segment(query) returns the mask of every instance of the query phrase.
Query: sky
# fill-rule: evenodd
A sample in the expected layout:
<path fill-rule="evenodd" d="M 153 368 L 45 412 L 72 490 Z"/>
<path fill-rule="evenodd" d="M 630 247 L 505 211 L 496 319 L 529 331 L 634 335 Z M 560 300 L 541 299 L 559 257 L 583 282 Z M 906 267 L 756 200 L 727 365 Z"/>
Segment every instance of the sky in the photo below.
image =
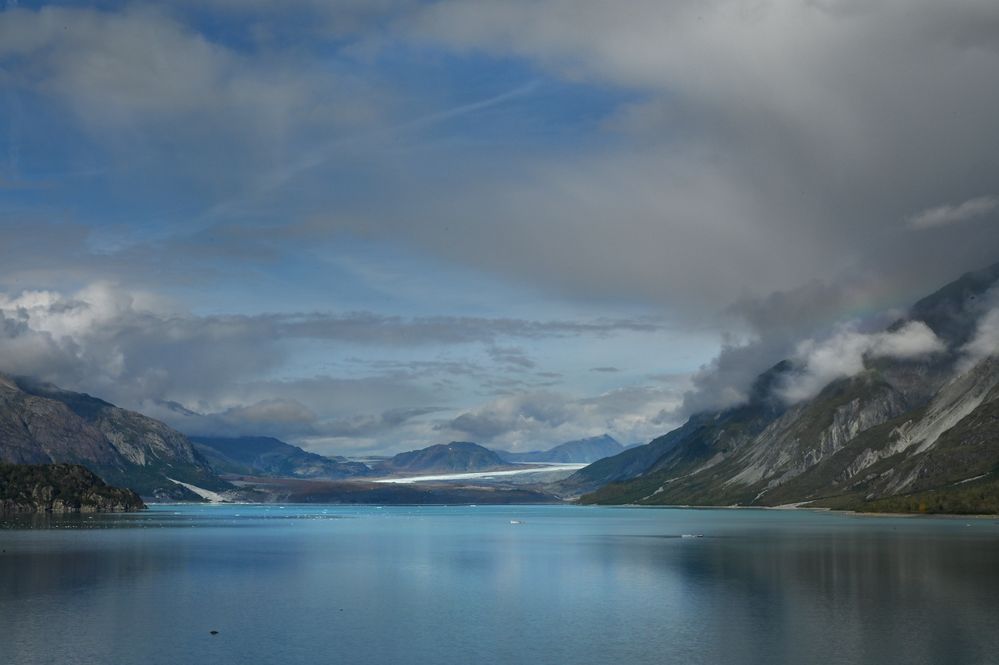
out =
<path fill-rule="evenodd" d="M 680 424 L 691 412 L 737 404 L 758 372 L 793 353 L 930 352 L 938 342 L 917 328 L 896 340 L 876 332 L 918 298 L 964 272 L 999 261 L 999 8 L 993 0 L 631 0 L 293 1 L 233 0 L 8 2 L 0 13 L 0 372 L 33 376 L 158 417 L 189 434 L 276 436 L 319 452 L 352 455 L 389 453 L 457 439 L 522 451 L 607 432 L 625 443 L 645 442 Z M 790 393 L 799 400 L 832 375 L 819 369 Z"/>

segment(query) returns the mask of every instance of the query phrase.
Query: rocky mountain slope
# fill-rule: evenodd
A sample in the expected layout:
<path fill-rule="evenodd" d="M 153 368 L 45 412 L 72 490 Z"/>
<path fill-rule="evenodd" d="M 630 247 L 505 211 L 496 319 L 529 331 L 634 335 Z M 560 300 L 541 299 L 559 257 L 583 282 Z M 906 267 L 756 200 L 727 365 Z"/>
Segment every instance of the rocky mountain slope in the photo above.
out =
<path fill-rule="evenodd" d="M 384 473 L 440 473 L 489 471 L 508 467 L 501 457 L 491 450 L 472 442 L 452 442 L 447 444 L 438 444 L 422 449 L 398 454 L 378 465 L 377 470 Z"/>
<path fill-rule="evenodd" d="M 498 450 L 494 451 L 507 462 L 518 463 L 591 463 L 601 459 L 615 455 L 624 450 L 623 446 L 610 435 L 604 435 L 566 442 L 544 451 L 516 452 Z"/>
<path fill-rule="evenodd" d="M 66 464 L 38 465 L 0 464 L 0 514 L 96 512 L 118 512 L 144 509 L 145 505 L 137 494 L 131 490 L 108 486 L 99 478 L 83 466 Z"/>
<path fill-rule="evenodd" d="M 566 479 L 558 488 L 565 495 L 582 495 L 583 502 L 608 503 L 723 505 L 775 505 L 807 502 L 811 505 L 856 508 L 946 505 L 945 497 L 961 495 L 962 512 L 984 510 L 990 499 L 978 499 L 978 509 L 970 509 L 968 496 L 994 497 L 999 475 L 999 363 L 982 332 L 995 301 L 993 288 L 999 278 L 999 265 L 967 275 L 915 304 L 906 318 L 889 327 L 888 333 L 920 321 L 935 333 L 943 348 L 937 353 L 905 358 L 865 356 L 863 372 L 830 382 L 814 398 L 788 404 L 777 389 L 803 370 L 792 361 L 782 362 L 760 377 L 747 403 L 728 410 L 698 414 L 681 427 L 643 446 L 595 463 Z M 934 492 L 933 500 L 901 502 L 897 498 Z"/>
<path fill-rule="evenodd" d="M 271 437 L 189 437 L 196 449 L 209 463 L 217 473 L 312 479 L 340 479 L 373 475 L 373 471 L 363 463 L 349 461 L 343 458 L 327 458 Z"/>
<path fill-rule="evenodd" d="M 170 479 L 213 490 L 231 489 L 229 485 L 220 479 L 185 436 L 160 422 L 85 394 L 63 390 L 53 385 L 0 375 L 0 462 L 19 464 L 69 463 L 83 465 L 111 485 L 131 488 L 142 495 L 159 498 L 186 500 L 199 498 Z"/>

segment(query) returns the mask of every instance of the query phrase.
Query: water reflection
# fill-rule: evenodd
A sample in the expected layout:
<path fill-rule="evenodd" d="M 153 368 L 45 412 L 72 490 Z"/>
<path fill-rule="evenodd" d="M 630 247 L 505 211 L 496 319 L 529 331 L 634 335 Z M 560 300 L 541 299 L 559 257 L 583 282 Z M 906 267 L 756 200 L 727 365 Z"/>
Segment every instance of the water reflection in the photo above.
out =
<path fill-rule="evenodd" d="M 580 663 L 988 663 L 999 648 L 999 524 L 984 521 L 876 520 L 801 513 L 584 509 L 568 507 L 414 508 L 217 508 L 157 509 L 137 517 L 112 516 L 98 528 L 0 529 L 0 627 L 0 662 L 119 663 L 233 662 Z M 54 626 L 73 626 L 72 635 L 52 630 Z M 704 533 L 704 538 L 679 538 L 683 533 Z"/>
<path fill-rule="evenodd" d="M 881 529 L 876 522 L 843 523 L 839 517 L 828 529 L 746 531 L 733 524 L 723 524 L 718 537 L 701 539 L 694 546 L 674 538 L 640 538 L 642 546 L 630 538 L 624 547 L 610 541 L 600 547 L 607 571 L 641 571 L 644 585 L 658 584 L 681 599 L 681 612 L 702 618 L 701 635 L 714 635 L 717 640 L 698 640 L 704 662 L 983 663 L 994 661 L 999 625 L 999 531 L 994 524 L 975 523 L 975 533 L 963 534 L 954 523 L 913 523 Z"/>

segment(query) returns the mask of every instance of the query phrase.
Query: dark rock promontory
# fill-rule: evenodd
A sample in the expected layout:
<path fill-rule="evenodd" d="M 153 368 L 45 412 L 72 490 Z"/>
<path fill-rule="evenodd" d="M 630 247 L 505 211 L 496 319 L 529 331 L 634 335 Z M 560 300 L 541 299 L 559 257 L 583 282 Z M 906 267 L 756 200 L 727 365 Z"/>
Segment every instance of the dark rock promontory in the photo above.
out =
<path fill-rule="evenodd" d="M 107 485 L 97 476 L 81 465 L 69 464 L 30 465 L 0 463 L 0 514 L 121 512 L 144 509 L 144 504 L 138 494 L 131 490 Z"/>

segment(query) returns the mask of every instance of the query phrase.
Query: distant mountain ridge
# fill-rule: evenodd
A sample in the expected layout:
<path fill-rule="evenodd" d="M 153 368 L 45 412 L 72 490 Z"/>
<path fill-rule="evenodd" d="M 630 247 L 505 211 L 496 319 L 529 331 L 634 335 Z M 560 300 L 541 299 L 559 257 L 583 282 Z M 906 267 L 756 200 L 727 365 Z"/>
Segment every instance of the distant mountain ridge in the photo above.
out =
<path fill-rule="evenodd" d="M 184 435 L 160 422 L 83 393 L 77 393 L 26 378 L 14 378 L 0 375 L 0 462 L 19 464 L 39 464 L 66 463 L 83 465 L 110 485 L 130 488 L 142 495 L 173 500 L 199 500 L 197 496 L 170 479 L 217 491 L 231 489 L 230 485 L 221 480 Z"/>
<path fill-rule="evenodd" d="M 209 437 L 193 436 L 189 439 L 217 473 L 315 479 L 339 479 L 368 476 L 375 473 L 363 463 L 325 457 L 305 450 L 272 437 Z"/>
<path fill-rule="evenodd" d="M 515 452 L 500 450 L 494 451 L 507 462 L 516 463 L 591 463 L 601 459 L 615 455 L 623 451 L 626 448 L 611 436 L 603 435 L 565 442 L 545 451 Z"/>
<path fill-rule="evenodd" d="M 386 473 L 406 472 L 411 473 L 449 473 L 485 471 L 500 469 L 509 466 L 497 453 L 478 444 L 470 442 L 453 442 L 449 443 L 433 445 L 423 449 L 400 453 L 378 465 L 376 470 Z"/>
<path fill-rule="evenodd" d="M 807 502 L 811 505 L 862 509 L 910 505 L 967 511 L 976 501 L 981 510 L 995 503 L 999 487 L 999 363 L 992 348 L 985 357 L 969 360 L 967 347 L 983 318 L 998 301 L 985 296 L 999 281 L 999 264 L 967 274 L 913 305 L 907 317 L 888 328 L 896 331 L 909 322 L 924 322 L 947 347 L 941 352 L 916 358 L 869 358 L 862 373 L 828 383 L 814 398 L 788 405 L 776 398 L 774 388 L 800 369 L 786 360 L 760 376 L 748 402 L 735 408 L 694 415 L 682 426 L 648 444 L 599 461 L 577 472 L 557 486 L 562 495 L 582 495 L 583 502 L 676 505 L 775 505 Z M 918 494 L 924 498 L 917 502 L 893 499 Z"/>

